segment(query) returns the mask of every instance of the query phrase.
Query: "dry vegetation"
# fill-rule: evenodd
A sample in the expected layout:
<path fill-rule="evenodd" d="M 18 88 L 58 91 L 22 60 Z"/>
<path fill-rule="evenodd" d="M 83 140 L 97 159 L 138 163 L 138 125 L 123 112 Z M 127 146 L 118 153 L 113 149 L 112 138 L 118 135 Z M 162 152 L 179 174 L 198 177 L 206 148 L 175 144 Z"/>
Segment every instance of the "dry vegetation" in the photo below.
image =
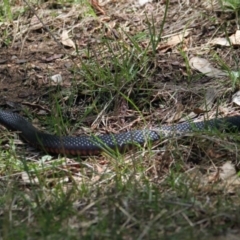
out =
<path fill-rule="evenodd" d="M 187 119 L 201 120 L 238 114 L 239 106 L 230 99 L 239 88 L 238 72 L 240 51 L 237 30 L 239 26 L 239 5 L 232 0 L 222 5 L 219 1 L 151 1 L 141 6 L 137 0 L 116 1 L 112 0 L 94 1 L 46 1 L 11 0 L 0 3 L 0 108 L 16 110 L 40 129 L 48 132 L 67 135 L 114 133 L 140 128 L 154 128 L 160 125 L 181 122 Z M 121 154 L 113 152 L 91 157 L 50 156 L 33 148 L 19 140 L 17 135 L 1 127 L 0 170 L 1 174 L 0 221 L 0 236 L 4 239 L 80 239 L 139 239 L 238 239 L 240 234 L 239 201 L 240 197 L 238 172 L 239 164 L 239 134 L 210 131 L 187 134 L 182 137 L 167 139 Z M 200 57 L 212 64 L 206 73 L 198 66 Z M 220 44 L 218 38 L 226 39 L 230 46 Z"/>

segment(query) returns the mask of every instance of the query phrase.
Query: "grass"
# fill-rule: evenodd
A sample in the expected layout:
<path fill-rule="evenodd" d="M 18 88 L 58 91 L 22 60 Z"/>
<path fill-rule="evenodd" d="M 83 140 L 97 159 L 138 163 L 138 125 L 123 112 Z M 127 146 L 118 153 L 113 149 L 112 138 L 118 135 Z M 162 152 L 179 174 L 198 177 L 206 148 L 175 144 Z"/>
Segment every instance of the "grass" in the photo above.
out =
<path fill-rule="evenodd" d="M 83 157 L 51 156 L 32 149 L 18 140 L 17 134 L 1 131 L 0 173 L 0 235 L 2 239 L 176 239 L 213 239 L 220 237 L 238 236 L 239 216 L 239 194 L 237 182 L 220 179 L 221 167 L 229 160 L 238 168 L 239 163 L 238 134 L 214 131 L 192 133 L 184 137 L 175 137 L 147 145 L 122 154 L 116 152 L 104 153 L 100 156 Z M 81 46 L 74 56 L 71 49 L 53 49 L 54 53 L 64 52 L 64 57 L 50 63 L 34 62 L 35 57 L 31 56 L 31 62 L 23 66 L 26 71 L 33 64 L 39 64 L 40 72 L 34 72 L 35 85 L 40 74 L 50 76 L 61 71 L 68 85 L 50 86 L 37 86 L 37 96 L 42 100 L 30 102 L 26 106 L 25 116 L 48 132 L 61 134 L 118 132 L 131 129 L 158 126 L 177 113 L 179 102 L 186 107 L 182 110 L 183 117 L 187 116 L 191 109 L 204 103 L 204 91 L 210 87 L 219 88 L 221 105 L 237 111 L 226 103 L 230 96 L 229 89 L 237 90 L 235 79 L 214 80 L 206 79 L 191 69 L 188 61 L 190 54 L 203 53 L 212 59 L 212 51 L 207 52 L 198 47 L 205 42 L 197 42 L 197 47 L 193 44 L 190 50 L 185 49 L 185 42 L 167 52 L 162 52 L 158 49 L 163 34 L 171 27 L 175 29 L 173 18 L 178 6 L 167 1 L 167 6 L 157 5 L 163 16 L 162 21 L 157 21 L 160 12 L 155 12 L 150 16 L 146 14 L 139 14 L 134 23 L 117 20 L 118 27 L 112 29 L 110 22 L 99 23 L 96 16 L 88 15 L 93 9 L 87 4 L 84 15 L 85 23 L 68 34 Z M 215 48 L 214 60 L 226 69 L 237 65 L 238 53 L 236 49 L 225 50 Z M 28 33 L 27 49 L 21 48 L 27 59 L 32 39 L 46 39 L 46 49 L 52 36 L 40 29 Z M 26 13 L 18 15 L 20 25 L 29 21 Z M 206 27 L 209 19 L 202 13 L 203 9 L 199 7 L 199 15 L 189 18 L 203 17 Z M 207 114 L 212 117 L 219 108 L 215 102 Z M 14 37 L 9 27 L 5 37 L 11 42 Z M 21 89 L 29 88 L 34 90 L 34 86 L 25 81 Z M 53 21 L 47 29 L 58 29 L 59 25 Z M 68 69 L 60 63 L 70 59 L 71 65 Z M 117 29 L 119 37 L 105 33 Z M 82 17 L 73 15 L 70 22 L 78 21 Z M 4 21 L 8 22 L 9 15 L 4 11 Z M 65 29 L 72 27 L 65 18 Z M 36 59 L 47 57 L 38 52 Z M 9 55 L 19 55 L 13 48 Z M 187 7 L 183 3 L 179 9 Z M 98 31 L 88 32 L 99 27 Z M 59 2 L 67 9 L 64 2 Z M 191 26 L 191 21 L 184 21 Z M 141 24 L 137 24 L 141 16 Z M 145 24 L 145 28 L 138 28 Z M 88 34 L 82 30 L 86 28 Z M 11 2 L 4 3 L 10 6 Z"/>

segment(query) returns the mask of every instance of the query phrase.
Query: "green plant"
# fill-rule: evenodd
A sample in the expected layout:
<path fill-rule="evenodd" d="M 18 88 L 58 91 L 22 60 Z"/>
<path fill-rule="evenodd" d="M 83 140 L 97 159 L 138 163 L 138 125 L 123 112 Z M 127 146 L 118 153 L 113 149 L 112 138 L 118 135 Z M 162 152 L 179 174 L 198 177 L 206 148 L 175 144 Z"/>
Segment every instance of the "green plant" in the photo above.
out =
<path fill-rule="evenodd" d="M 3 0 L 2 11 L 3 17 L 5 16 L 8 20 L 12 20 L 11 4 L 11 0 Z"/>
<path fill-rule="evenodd" d="M 220 0 L 220 4 L 221 4 L 223 8 L 231 9 L 235 11 L 239 11 L 240 9 L 240 1 L 238 0 Z"/>
<path fill-rule="evenodd" d="M 240 5 L 240 1 L 238 0 L 219 0 L 223 9 L 227 10 L 234 11 L 236 15 L 236 22 L 239 30 L 240 27 L 239 26 L 239 19 Z"/>

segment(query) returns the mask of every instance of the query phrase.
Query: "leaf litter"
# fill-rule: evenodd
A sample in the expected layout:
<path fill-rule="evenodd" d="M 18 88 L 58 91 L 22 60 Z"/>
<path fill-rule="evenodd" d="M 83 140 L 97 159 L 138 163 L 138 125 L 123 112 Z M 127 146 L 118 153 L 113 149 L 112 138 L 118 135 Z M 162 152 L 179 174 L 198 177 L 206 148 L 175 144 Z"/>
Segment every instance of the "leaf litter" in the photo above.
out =
<path fill-rule="evenodd" d="M 227 37 L 223 28 L 221 16 L 219 18 L 218 10 L 198 1 L 171 1 L 162 33 L 154 51 L 150 37 L 150 29 L 160 31 L 165 9 L 165 1 L 90 1 L 92 7 L 74 4 L 54 8 L 51 2 L 45 2 L 33 14 L 32 9 L 28 9 L 27 14 L 21 15 L 11 23 L 1 23 L 0 28 L 1 33 L 0 46 L 1 55 L 0 74 L 1 106 L 5 106 L 6 99 L 22 105 L 37 116 L 41 116 L 41 105 L 56 115 L 52 101 L 51 93 L 56 93 L 56 87 L 62 87 L 57 102 L 61 105 L 63 117 L 70 116 L 74 119 L 88 118 L 93 119 L 88 126 L 77 124 L 78 130 L 73 133 L 81 134 L 86 132 L 95 133 L 118 132 L 124 129 L 142 128 L 145 123 L 150 127 L 165 123 L 173 123 L 182 120 L 197 118 L 201 120 L 216 116 L 216 112 L 222 116 L 237 114 L 238 109 L 228 101 L 234 91 L 228 70 L 223 68 L 224 63 L 232 72 L 237 70 L 236 58 L 239 54 L 238 32 L 234 20 L 228 20 Z M 103 182 L 109 187 L 114 186 L 114 179 L 116 175 L 116 169 L 134 169 L 136 163 L 131 159 L 142 159 L 145 176 L 158 187 L 167 178 L 180 159 L 185 160 L 181 168 L 185 183 L 191 186 L 191 182 L 198 177 L 203 184 L 198 186 L 200 194 L 218 185 L 211 194 L 221 193 L 221 188 L 227 182 L 224 194 L 233 193 L 239 184 L 230 178 L 237 177 L 236 167 L 238 167 L 238 149 L 234 150 L 235 144 L 216 137 L 202 135 L 193 136 L 189 141 L 181 138 L 166 143 L 165 151 L 156 143 L 151 154 L 147 150 L 131 151 L 124 156 L 125 164 L 115 165 L 116 157 L 105 155 L 87 158 L 87 163 L 79 164 L 77 160 L 65 157 L 66 162 L 61 162 L 58 166 L 59 175 L 55 175 L 53 170 L 44 170 L 43 176 L 49 179 L 51 188 L 56 184 L 59 178 L 69 186 L 75 181 L 80 184 L 87 181 L 92 188 L 96 182 Z M 124 65 L 124 50 L 129 54 L 134 49 L 128 60 L 133 58 L 135 63 L 140 62 L 134 81 L 128 85 L 125 76 L 121 76 L 119 81 L 124 83 L 119 87 L 127 97 L 138 94 L 133 100 L 141 111 L 136 111 L 127 104 L 126 98 L 117 97 L 112 100 L 115 104 L 107 101 L 102 96 L 109 92 L 110 86 L 99 76 L 97 71 L 89 71 L 88 77 L 82 73 L 85 64 L 95 60 L 99 69 L 111 69 L 112 80 L 117 78 L 119 68 L 114 68 L 113 55 Z M 96 96 L 90 96 L 96 89 L 100 92 L 106 87 L 106 91 L 98 98 L 103 104 L 95 104 L 92 112 L 88 108 Z M 152 56 L 155 50 L 155 54 L 144 67 L 141 53 L 146 52 L 146 56 Z M 29 162 L 40 158 L 33 149 L 28 156 Z M 137 92 L 138 85 L 150 93 L 145 100 L 141 91 Z M 22 180 L 31 185 L 31 180 L 23 171 Z M 57 80 L 54 87 L 51 80 L 54 76 L 61 76 L 62 81 Z M 132 178 L 133 173 L 126 170 L 125 182 Z M 101 42 L 106 39 L 110 40 L 111 49 Z M 95 88 L 89 90 L 88 83 L 89 77 Z M 236 46 L 235 52 L 229 54 L 231 44 Z M 74 93 L 71 97 L 67 96 L 65 87 Z M 214 22 L 210 21 L 206 14 L 213 14 Z M 40 180 L 34 176 L 32 184 L 37 184 Z M 223 65 L 216 61 L 216 56 L 224 61 Z M 71 173 L 73 178 L 66 179 L 66 173 Z M 140 53 L 134 47 L 137 40 Z M 54 160 L 45 161 L 50 167 Z M 232 176 L 226 177 L 225 173 L 230 171 Z M 138 174 L 137 179 L 141 185 L 141 178 Z M 24 92 L 24 101 L 19 97 Z M 69 104 L 69 98 L 74 99 L 72 104 Z M 187 174 L 196 169 L 196 174 Z M 212 171 L 209 175 L 206 170 Z M 230 18 L 230 13 L 225 13 Z M 10 38 L 11 44 L 7 45 Z M 73 72 L 77 68 L 77 73 Z"/>

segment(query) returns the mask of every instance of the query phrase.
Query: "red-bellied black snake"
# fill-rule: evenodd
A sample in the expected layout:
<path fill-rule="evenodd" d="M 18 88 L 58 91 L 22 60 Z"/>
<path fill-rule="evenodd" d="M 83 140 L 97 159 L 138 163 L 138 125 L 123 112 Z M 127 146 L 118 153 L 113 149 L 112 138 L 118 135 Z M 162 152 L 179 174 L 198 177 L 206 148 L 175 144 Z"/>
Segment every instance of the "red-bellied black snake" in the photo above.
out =
<path fill-rule="evenodd" d="M 219 129 L 222 125 L 226 129 L 235 129 L 240 130 L 240 116 L 235 116 L 215 119 L 193 123 L 188 122 L 169 126 L 164 125 L 155 130 L 143 129 L 145 130 L 136 130 L 115 134 L 106 134 L 98 136 L 80 136 L 76 137 L 68 136 L 62 136 L 64 137 L 49 134 L 42 132 L 37 129 L 29 122 L 19 114 L 3 110 L 0 110 L 0 123 L 9 129 L 14 131 L 18 131 L 21 137 L 31 145 L 47 152 L 73 155 L 96 155 L 105 150 L 112 149 L 117 149 L 120 151 L 134 145 L 142 145 L 147 141 L 156 141 L 163 137 L 170 136 L 176 133 L 182 134 L 196 130 L 201 130 L 206 128 L 215 128 Z"/>

